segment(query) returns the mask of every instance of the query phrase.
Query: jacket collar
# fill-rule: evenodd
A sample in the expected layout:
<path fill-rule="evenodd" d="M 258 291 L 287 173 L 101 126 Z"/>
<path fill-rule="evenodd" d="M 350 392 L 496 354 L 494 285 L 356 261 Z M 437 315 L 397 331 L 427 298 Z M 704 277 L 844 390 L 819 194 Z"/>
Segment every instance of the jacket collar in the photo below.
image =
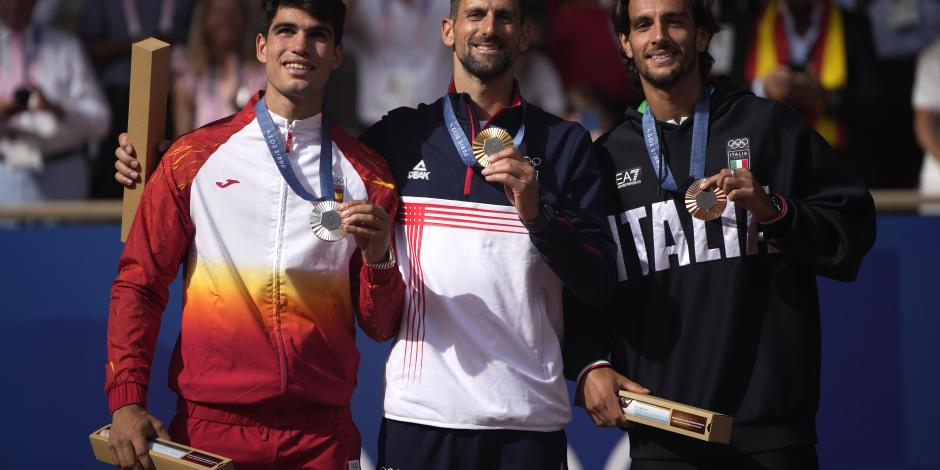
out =
<path fill-rule="evenodd" d="M 495 114 L 481 127 L 472 101 L 468 93 L 457 93 L 452 77 L 443 105 L 452 105 L 458 121 L 471 141 L 483 129 L 492 125 L 502 128 L 514 135 L 522 125 L 524 117 L 526 104 L 522 97 L 517 80 L 513 80 L 513 98 L 510 106 L 499 111 Z"/>

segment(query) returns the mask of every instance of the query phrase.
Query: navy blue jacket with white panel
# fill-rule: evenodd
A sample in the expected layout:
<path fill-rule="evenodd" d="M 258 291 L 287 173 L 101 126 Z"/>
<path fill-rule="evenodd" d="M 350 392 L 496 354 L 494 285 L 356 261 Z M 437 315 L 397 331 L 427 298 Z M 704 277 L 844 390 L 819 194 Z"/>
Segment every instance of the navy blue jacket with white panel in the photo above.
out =
<path fill-rule="evenodd" d="M 563 371 L 560 342 L 563 335 L 562 298 L 563 288 L 585 302 L 605 303 L 616 284 L 615 248 L 605 216 L 600 179 L 589 135 L 581 126 L 561 119 L 522 101 L 517 88 L 513 103 L 487 122 L 477 120 L 469 95 L 454 92 L 453 84 L 448 94 L 432 104 L 394 110 L 362 135 L 361 140 L 387 158 L 403 198 L 395 234 L 396 252 L 407 288 L 405 312 L 400 330 L 386 363 L 384 415 L 388 419 L 454 429 L 505 429 L 548 431 L 563 429 L 571 415 Z M 526 123 L 521 153 L 537 169 L 540 197 L 557 212 L 549 228 L 531 235 L 519 219 L 501 184 L 487 183 L 478 168 L 464 164 L 444 124 L 443 105 L 452 105 L 459 122 L 469 140 L 487 125 L 502 127 L 513 135 Z"/>

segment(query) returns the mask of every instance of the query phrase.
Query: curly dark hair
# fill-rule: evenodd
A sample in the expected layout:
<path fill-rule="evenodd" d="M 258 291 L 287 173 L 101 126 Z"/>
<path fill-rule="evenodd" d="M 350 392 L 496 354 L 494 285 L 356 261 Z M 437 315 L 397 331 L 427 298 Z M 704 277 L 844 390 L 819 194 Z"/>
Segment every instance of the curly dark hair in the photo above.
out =
<path fill-rule="evenodd" d="M 684 0 L 691 4 L 694 22 L 697 27 L 703 27 L 712 36 L 721 30 L 710 9 L 711 0 Z M 610 17 L 614 29 L 618 36 L 618 43 L 620 34 L 629 36 L 630 28 L 630 21 L 628 9 L 630 0 L 616 0 L 611 4 Z M 703 80 L 707 78 L 715 61 L 707 49 L 699 57 L 699 69 Z M 634 59 L 628 57 L 622 48 L 620 54 L 626 61 L 625 65 L 629 76 L 634 85 L 640 87 L 640 79 L 636 68 Z"/>

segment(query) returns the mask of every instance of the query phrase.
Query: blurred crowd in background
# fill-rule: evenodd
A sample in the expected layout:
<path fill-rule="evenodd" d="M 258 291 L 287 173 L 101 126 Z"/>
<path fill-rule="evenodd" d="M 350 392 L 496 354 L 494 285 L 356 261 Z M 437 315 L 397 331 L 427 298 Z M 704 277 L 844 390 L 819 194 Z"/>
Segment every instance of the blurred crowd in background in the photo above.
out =
<path fill-rule="evenodd" d="M 239 110 L 265 83 L 265 71 L 255 58 L 254 45 L 261 0 L 0 0 L 0 205 L 52 200 L 121 197 L 121 187 L 113 180 L 116 135 L 127 127 L 131 44 L 152 35 L 173 44 L 168 137 L 174 137 Z M 712 39 L 713 75 L 728 75 L 758 95 L 785 102 L 802 113 L 872 188 L 907 188 L 940 194 L 940 0 L 715 0 L 711 5 L 724 30 Z M 454 56 L 440 41 L 440 18 L 450 14 L 448 0 L 349 0 L 343 65 L 330 79 L 327 108 L 334 121 L 355 135 L 392 109 L 435 100 L 447 90 Z M 620 46 L 608 19 L 609 0 L 523 0 L 531 46 L 514 67 L 525 100 L 585 126 L 595 138 L 619 123 L 625 107 L 638 105 L 644 98 L 623 67 Z"/>

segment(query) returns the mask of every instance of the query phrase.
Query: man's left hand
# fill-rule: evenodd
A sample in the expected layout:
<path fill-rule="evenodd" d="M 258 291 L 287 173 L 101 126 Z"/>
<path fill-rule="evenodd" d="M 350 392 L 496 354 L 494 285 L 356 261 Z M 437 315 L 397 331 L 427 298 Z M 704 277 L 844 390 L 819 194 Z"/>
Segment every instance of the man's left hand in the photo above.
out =
<path fill-rule="evenodd" d="M 702 185 L 702 189 L 721 188 L 726 194 L 729 200 L 751 212 L 758 221 L 768 220 L 776 215 L 770 196 L 764 190 L 760 183 L 748 169 L 742 168 L 733 172 L 729 169 L 723 169 L 719 173 L 708 178 Z"/>
<path fill-rule="evenodd" d="M 339 209 L 343 220 L 342 225 L 343 230 L 352 235 L 358 247 L 362 252 L 367 264 L 378 264 L 385 261 L 390 247 L 389 242 L 391 226 L 391 222 L 388 215 L 382 207 L 365 200 L 355 200 L 342 203 Z"/>
<path fill-rule="evenodd" d="M 480 172 L 488 182 L 500 183 L 504 185 L 504 189 L 508 199 L 516 209 L 520 219 L 525 222 L 533 221 L 538 217 L 539 207 L 539 192 L 535 168 L 524 159 L 517 149 L 509 147 L 489 157 L 489 165 Z"/>

